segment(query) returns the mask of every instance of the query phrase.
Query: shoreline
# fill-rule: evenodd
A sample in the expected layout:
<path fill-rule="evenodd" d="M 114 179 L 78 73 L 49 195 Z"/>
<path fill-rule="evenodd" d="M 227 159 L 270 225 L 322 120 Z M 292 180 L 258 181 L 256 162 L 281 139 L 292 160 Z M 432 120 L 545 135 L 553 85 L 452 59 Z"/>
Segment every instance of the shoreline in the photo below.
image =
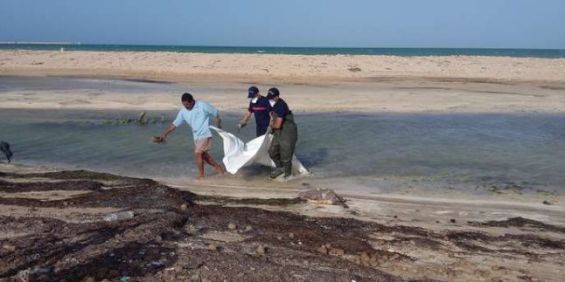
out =
<path fill-rule="evenodd" d="M 86 44 L 79 42 L 0 42 L 0 50 L 27 51 L 58 51 L 62 48 L 66 51 L 87 51 L 110 52 L 164 52 L 210 54 L 260 54 L 283 55 L 356 55 L 378 56 L 421 57 L 448 56 L 474 56 L 497 57 L 536 58 L 565 58 L 564 49 L 558 48 L 511 48 L 497 47 L 475 48 L 447 47 L 350 47 L 280 46 L 250 46 L 190 45 L 158 45 L 144 44 L 140 45 L 122 44 Z"/>

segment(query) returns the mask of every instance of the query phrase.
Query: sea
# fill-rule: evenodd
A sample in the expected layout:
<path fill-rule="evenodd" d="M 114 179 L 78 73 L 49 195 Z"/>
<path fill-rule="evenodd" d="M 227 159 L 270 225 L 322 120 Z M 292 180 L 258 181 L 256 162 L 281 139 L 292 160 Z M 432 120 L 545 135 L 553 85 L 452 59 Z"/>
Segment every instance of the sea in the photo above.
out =
<path fill-rule="evenodd" d="M 104 51 L 132 51 L 155 52 L 191 52 L 195 53 L 270 54 L 313 55 L 376 55 L 399 56 L 493 56 L 516 57 L 553 58 L 565 58 L 565 49 L 522 49 L 500 48 L 347 48 L 325 47 L 245 47 L 205 46 L 152 45 L 121 45 L 99 44 L 48 44 L 4 43 L 0 45 L 0 50 L 49 50 Z"/>

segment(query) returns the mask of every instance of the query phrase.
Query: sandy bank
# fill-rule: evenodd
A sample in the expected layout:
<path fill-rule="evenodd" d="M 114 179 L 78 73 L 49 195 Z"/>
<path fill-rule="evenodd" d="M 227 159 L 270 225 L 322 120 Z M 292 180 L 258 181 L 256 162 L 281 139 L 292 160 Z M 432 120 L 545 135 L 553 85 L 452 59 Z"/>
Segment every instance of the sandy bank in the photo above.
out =
<path fill-rule="evenodd" d="M 565 111 L 565 59 L 460 56 L 426 57 L 315 55 L 230 54 L 211 54 L 160 52 L 15 51 L 0 51 L 0 75 L 51 76 L 67 76 L 103 79 L 129 79 L 131 83 L 158 85 L 158 81 L 179 82 L 178 90 L 152 88 L 126 93 L 111 89 L 27 90 L 24 82 L 20 90 L 3 90 L 0 108 L 152 110 L 173 110 L 179 107 L 178 97 L 181 92 L 190 91 L 198 98 L 211 102 L 223 111 L 243 111 L 247 103 L 245 92 L 249 84 L 257 84 L 264 91 L 273 86 L 278 86 L 294 111 L 309 112 L 336 112 L 340 111 L 371 112 L 559 112 Z"/>
<path fill-rule="evenodd" d="M 565 111 L 565 83 L 533 82 L 496 82 L 484 80 L 464 79 L 402 78 L 389 78 L 379 80 L 360 82 L 335 82 L 311 81 L 307 83 L 273 84 L 261 83 L 257 84 L 264 93 L 271 86 L 279 87 L 282 96 L 295 112 L 365 112 L 420 113 L 424 112 L 447 113 L 483 113 L 540 112 L 561 113 Z M 236 112 L 243 112 L 247 107 L 246 91 L 251 82 L 225 82 L 220 77 L 218 81 L 202 81 L 173 84 L 163 84 L 148 82 L 77 78 L 3 77 L 0 81 L 5 87 L 0 90 L 1 97 L 0 108 L 9 109 L 57 109 L 114 110 L 157 110 L 174 111 L 180 107 L 179 98 L 181 93 L 188 91 L 194 94 L 196 98 L 208 101 L 223 111 Z M 66 88 L 60 88 L 65 85 L 73 85 Z M 8 85 L 16 85 L 11 89 Z"/>
<path fill-rule="evenodd" d="M 521 58 L 501 57 L 458 56 L 414 57 L 352 55 L 285 55 L 263 54 L 212 54 L 161 52 L 105 52 L 73 51 L 69 52 L 9 50 L 0 52 L 0 74 L 70 75 L 97 76 L 132 77 L 181 81 L 207 80 L 212 81 L 251 81 L 271 83 L 309 82 L 318 80 L 331 81 L 360 81 L 391 77 L 462 78 L 514 81 L 532 81 L 565 82 L 565 59 Z"/>

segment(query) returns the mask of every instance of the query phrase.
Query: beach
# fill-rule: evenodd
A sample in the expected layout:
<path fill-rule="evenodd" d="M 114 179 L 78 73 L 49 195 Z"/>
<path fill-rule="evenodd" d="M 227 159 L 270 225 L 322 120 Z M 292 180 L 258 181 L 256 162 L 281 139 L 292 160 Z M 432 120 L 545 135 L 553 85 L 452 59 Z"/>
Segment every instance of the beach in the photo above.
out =
<path fill-rule="evenodd" d="M 216 105 L 220 110 L 241 111 L 245 103 L 245 95 L 241 95 L 250 84 L 257 84 L 263 89 L 273 86 L 280 86 L 285 97 L 297 111 L 308 112 L 348 111 L 365 112 L 563 112 L 565 102 L 562 94 L 565 89 L 565 59 L 451 56 L 445 57 L 410 57 L 347 55 L 324 56 L 253 54 L 214 54 L 147 52 L 94 52 L 78 51 L 68 52 L 46 51 L 2 50 L 0 54 L 0 75 L 60 76 L 125 79 L 144 81 L 185 83 L 187 90 L 198 87 L 219 90 L 194 94 Z M 74 90 L 70 101 L 64 91 L 54 91 L 45 97 L 30 99 L 34 94 L 15 91 L 5 94 L 6 99 L 0 104 L 1 108 L 112 109 L 173 109 L 177 107 L 177 93 L 157 90 L 148 94 L 127 95 L 114 91 L 110 95 L 102 91 L 86 93 Z"/>
<path fill-rule="evenodd" d="M 491 81 L 550 82 L 565 82 L 565 59 L 527 58 L 472 56 L 433 56 L 417 57 L 350 55 L 221 54 L 160 52 L 111 52 L 77 51 L 68 52 L 48 51 L 2 50 L 0 54 L 0 68 L 3 74 L 37 74 L 114 77 L 129 77 L 171 81 L 200 81 L 207 79 L 214 81 L 250 81 L 283 84 L 296 82 L 339 81 L 372 81 L 382 79 L 399 77 L 467 79 L 474 79 Z"/>
<path fill-rule="evenodd" d="M 563 274 L 565 210 L 562 169 L 564 165 L 565 59 L 463 56 L 410 56 L 233 54 L 146 52 L 42 51 L 0 50 L 0 139 L 10 140 L 16 150 L 14 164 L 0 164 L 0 197 L 3 222 L 14 228 L 1 241 L 0 255 L 13 261 L 0 267 L 2 277 L 27 276 L 49 278 L 73 277 L 77 279 L 130 276 L 166 280 L 190 279 L 259 279 L 286 272 L 279 280 L 340 279 L 360 281 L 418 279 L 457 280 L 559 280 Z M 218 107 L 224 118 L 224 129 L 232 132 L 247 106 L 246 90 L 252 84 L 264 91 L 276 85 L 299 120 L 298 156 L 314 173 L 282 184 L 268 180 L 268 170 L 256 167 L 226 176 L 212 175 L 203 182 L 195 181 L 188 137 L 184 131 L 162 147 L 148 141 L 168 124 L 180 106 L 179 95 L 186 91 Z M 330 188 L 346 199 L 347 208 L 295 200 L 299 191 Z M 132 209 L 137 215 L 126 223 L 101 221 L 105 214 Z M 61 253 L 55 242 L 61 239 L 73 246 L 68 254 Z M 140 112 L 146 112 L 150 123 L 144 127 L 134 123 Z M 34 257 L 35 242 L 49 250 Z M 217 137 L 213 154 L 221 158 L 222 150 Z M 145 259 L 136 252 L 145 247 L 152 254 Z M 251 129 L 238 135 L 245 140 L 252 138 Z M 33 233 L 49 234 L 49 240 L 34 237 Z M 37 217 L 45 219 L 42 224 L 34 223 Z M 75 241 L 76 234 L 88 234 Z M 99 235 L 109 242 L 99 242 Z"/>

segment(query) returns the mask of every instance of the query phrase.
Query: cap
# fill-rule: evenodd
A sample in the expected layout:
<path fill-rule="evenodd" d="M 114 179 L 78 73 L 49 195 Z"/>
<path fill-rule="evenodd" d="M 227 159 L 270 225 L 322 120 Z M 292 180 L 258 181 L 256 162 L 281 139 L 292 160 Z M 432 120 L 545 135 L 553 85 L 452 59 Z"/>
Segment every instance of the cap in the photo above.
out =
<path fill-rule="evenodd" d="M 258 92 L 259 94 L 259 89 L 255 86 L 251 86 L 250 88 L 249 86 L 248 93 L 248 98 L 254 98 L 257 94 Z"/>
<path fill-rule="evenodd" d="M 278 89 L 276 88 L 270 88 L 266 97 L 269 99 L 271 99 L 275 97 L 275 96 L 279 96 L 279 94 L 280 94 Z"/>

